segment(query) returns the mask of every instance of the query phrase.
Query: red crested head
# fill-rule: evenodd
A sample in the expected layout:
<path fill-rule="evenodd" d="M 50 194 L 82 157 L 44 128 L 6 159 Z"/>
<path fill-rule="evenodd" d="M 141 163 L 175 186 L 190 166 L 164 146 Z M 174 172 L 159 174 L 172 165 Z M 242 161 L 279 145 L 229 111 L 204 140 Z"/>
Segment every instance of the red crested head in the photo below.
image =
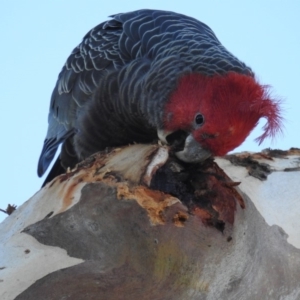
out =
<path fill-rule="evenodd" d="M 260 118 L 266 118 L 267 122 L 263 128 L 264 132 L 261 136 L 256 139 L 260 144 L 267 137 L 274 137 L 281 129 L 280 101 L 275 100 L 270 98 L 268 91 L 268 86 L 260 85 L 253 77 L 231 72 L 225 75 L 216 75 L 212 77 L 205 76 L 198 74 L 192 74 L 186 75 L 180 79 L 177 88 L 171 96 L 165 108 L 164 125 L 164 129 L 170 131 L 183 130 L 191 133 L 194 139 L 200 144 L 203 149 L 207 149 L 214 155 L 221 156 L 239 146 L 246 138 L 257 124 Z"/>

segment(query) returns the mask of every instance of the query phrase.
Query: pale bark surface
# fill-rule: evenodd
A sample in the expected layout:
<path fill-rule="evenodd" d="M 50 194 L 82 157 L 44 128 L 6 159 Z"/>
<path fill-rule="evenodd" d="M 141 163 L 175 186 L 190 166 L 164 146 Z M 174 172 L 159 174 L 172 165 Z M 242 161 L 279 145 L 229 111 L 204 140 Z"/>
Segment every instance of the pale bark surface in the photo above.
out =
<path fill-rule="evenodd" d="M 268 224 L 262 215 L 263 210 L 258 211 L 256 203 L 235 186 L 236 180 L 247 182 L 249 175 L 244 177 L 239 173 L 242 167 L 237 167 L 235 174 L 231 164 L 227 166 L 228 160 L 216 159 L 225 172 L 237 175 L 232 182 L 212 160 L 197 168 L 186 167 L 168 157 L 168 150 L 162 147 L 134 145 L 103 156 L 97 156 L 84 164 L 75 171 L 54 180 L 5 220 L 0 227 L 1 245 L 0 299 L 146 299 L 181 299 L 234 299 L 300 299 L 300 249 L 287 241 L 287 235 L 281 227 Z M 272 174 L 271 153 L 260 158 L 251 156 L 265 171 L 265 164 L 258 160 L 268 158 L 271 162 L 263 182 L 257 178 L 257 193 Z M 300 155 L 296 153 L 291 156 L 296 159 L 292 171 L 295 176 L 300 174 L 297 170 Z M 248 173 L 252 164 L 242 166 Z M 290 189 L 298 192 L 299 186 Z"/>

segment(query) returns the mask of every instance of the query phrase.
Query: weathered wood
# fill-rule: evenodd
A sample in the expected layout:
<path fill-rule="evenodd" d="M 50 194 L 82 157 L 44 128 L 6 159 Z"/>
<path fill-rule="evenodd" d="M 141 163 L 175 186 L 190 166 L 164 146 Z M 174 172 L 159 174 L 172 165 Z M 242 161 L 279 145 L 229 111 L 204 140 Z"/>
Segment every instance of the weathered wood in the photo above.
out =
<path fill-rule="evenodd" d="M 251 200 L 236 185 L 241 178 L 236 177 L 234 182 L 211 160 L 198 167 L 184 165 L 168 155 L 168 149 L 154 145 L 147 146 L 136 145 L 101 155 L 96 155 L 75 170 L 54 180 L 5 220 L 0 226 L 0 235 L 3 242 L 1 251 L 2 255 L 0 275 L 0 299 L 15 299 L 120 299 L 211 299 L 298 299 L 300 295 L 300 250 L 287 242 L 287 235 L 280 227 L 268 225 Z M 228 161 L 217 159 L 219 165 L 227 165 Z"/>

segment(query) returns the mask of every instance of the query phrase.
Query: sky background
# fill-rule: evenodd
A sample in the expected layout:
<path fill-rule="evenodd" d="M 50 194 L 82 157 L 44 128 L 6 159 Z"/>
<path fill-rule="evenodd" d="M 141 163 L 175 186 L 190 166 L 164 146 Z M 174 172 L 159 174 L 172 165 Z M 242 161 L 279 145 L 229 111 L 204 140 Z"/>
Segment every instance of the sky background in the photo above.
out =
<path fill-rule="evenodd" d="M 198 0 L 170 1 L 164 0 L 134 1 L 53 0 L 49 1 L 31 0 L 14 0 L 0 3 L 0 29 L 1 45 L 0 49 L 1 65 L 0 79 L 1 93 L 1 115 L 0 120 L 1 140 L 1 187 L 0 208 L 5 209 L 8 203 L 20 205 L 40 189 L 43 179 L 37 177 L 36 171 L 37 163 L 46 133 L 50 97 L 59 73 L 69 54 L 91 28 L 108 19 L 108 15 L 145 8 L 168 10 L 191 16 L 207 24 L 215 33 L 224 46 L 237 57 L 252 68 L 261 82 L 273 86 L 272 94 L 276 97 L 284 100 L 284 111 L 285 123 L 284 134 L 272 142 L 268 139 L 259 147 L 254 141 L 255 137 L 259 136 L 264 122 L 260 123 L 243 144 L 234 151 L 259 151 L 268 147 L 283 149 L 300 146 L 300 105 L 298 89 L 300 85 L 300 1 L 296 0 L 281 1 L 277 0 L 219 1 L 214 0 L 206 1 Z M 0 212 L 0 222 L 7 216 Z"/>

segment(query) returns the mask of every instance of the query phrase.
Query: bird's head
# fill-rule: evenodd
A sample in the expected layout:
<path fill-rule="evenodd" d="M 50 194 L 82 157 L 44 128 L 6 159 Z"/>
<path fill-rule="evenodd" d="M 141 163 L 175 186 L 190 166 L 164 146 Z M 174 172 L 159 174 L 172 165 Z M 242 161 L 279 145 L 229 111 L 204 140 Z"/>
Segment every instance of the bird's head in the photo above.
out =
<path fill-rule="evenodd" d="M 268 87 L 259 84 L 254 77 L 231 72 L 226 75 L 217 75 L 210 77 L 198 74 L 192 74 L 186 75 L 179 80 L 176 90 L 171 94 L 170 99 L 166 104 L 164 118 L 164 127 L 158 131 L 158 135 L 161 140 L 172 145 L 177 157 L 182 160 L 188 162 L 198 162 L 204 160 L 210 156 L 221 156 L 237 147 L 242 143 L 257 124 L 260 118 L 266 118 L 267 122 L 263 129 L 264 131 L 262 135 L 256 139 L 260 143 L 267 137 L 274 137 L 281 129 L 281 123 L 282 119 L 280 111 L 280 102 L 269 98 Z"/>

